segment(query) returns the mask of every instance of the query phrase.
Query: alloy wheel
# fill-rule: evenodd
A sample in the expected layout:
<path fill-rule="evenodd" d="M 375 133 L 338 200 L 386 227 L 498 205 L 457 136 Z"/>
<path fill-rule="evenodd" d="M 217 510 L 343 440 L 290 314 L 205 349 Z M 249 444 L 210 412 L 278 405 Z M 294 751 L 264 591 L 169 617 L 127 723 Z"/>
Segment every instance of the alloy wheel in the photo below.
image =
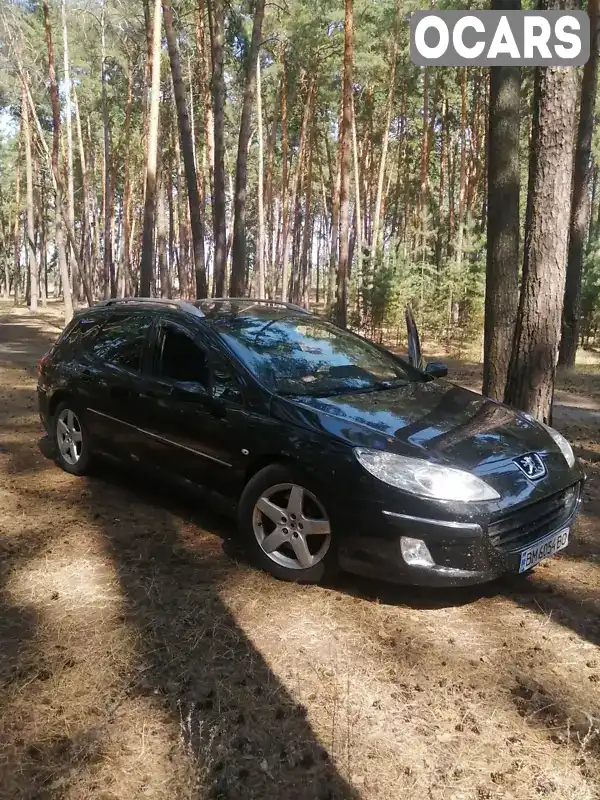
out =
<path fill-rule="evenodd" d="M 83 437 L 81 424 L 79 418 L 71 409 L 63 408 L 58 415 L 56 425 L 56 438 L 59 451 L 63 459 L 68 465 L 73 466 L 77 464 L 81 457 Z"/>
<path fill-rule="evenodd" d="M 287 568 L 301 570 L 315 566 L 324 558 L 331 544 L 331 529 L 329 519 L 322 505 L 313 493 L 298 484 L 290 483 L 282 483 L 270 487 L 261 494 L 254 507 L 252 523 L 255 537 L 263 552 L 275 563 Z"/>

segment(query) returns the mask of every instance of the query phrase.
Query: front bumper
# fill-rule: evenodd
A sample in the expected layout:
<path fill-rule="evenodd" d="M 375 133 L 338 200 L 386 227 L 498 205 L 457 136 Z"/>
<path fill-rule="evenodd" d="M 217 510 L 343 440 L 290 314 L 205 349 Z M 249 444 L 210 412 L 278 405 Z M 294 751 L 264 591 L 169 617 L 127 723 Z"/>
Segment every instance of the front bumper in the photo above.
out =
<path fill-rule="evenodd" d="M 575 501 L 562 515 L 549 522 L 547 527 L 534 534 L 534 538 L 522 545 L 517 542 L 514 547 L 503 549 L 494 545 L 488 533 L 487 521 L 476 523 L 455 522 L 414 516 L 397 512 L 381 511 L 377 534 L 358 532 L 346 538 L 339 550 L 340 566 L 347 571 L 392 582 L 437 587 L 446 587 L 478 584 L 491 581 L 506 573 L 519 573 L 521 552 L 539 541 L 572 524 L 580 508 L 582 487 L 580 483 Z M 430 566 L 407 565 L 401 553 L 400 539 L 403 535 L 424 540 L 435 563 Z"/>

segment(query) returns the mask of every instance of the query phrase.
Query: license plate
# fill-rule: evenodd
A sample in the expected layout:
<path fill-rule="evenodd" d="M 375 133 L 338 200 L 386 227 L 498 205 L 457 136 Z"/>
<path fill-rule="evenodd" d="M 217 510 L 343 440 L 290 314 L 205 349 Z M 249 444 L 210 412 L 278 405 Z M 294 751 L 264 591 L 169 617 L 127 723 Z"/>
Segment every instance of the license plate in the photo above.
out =
<path fill-rule="evenodd" d="M 526 550 L 522 551 L 519 570 L 520 574 L 536 565 L 544 559 L 553 555 L 567 546 L 569 539 L 569 528 L 566 528 L 542 540 Z"/>

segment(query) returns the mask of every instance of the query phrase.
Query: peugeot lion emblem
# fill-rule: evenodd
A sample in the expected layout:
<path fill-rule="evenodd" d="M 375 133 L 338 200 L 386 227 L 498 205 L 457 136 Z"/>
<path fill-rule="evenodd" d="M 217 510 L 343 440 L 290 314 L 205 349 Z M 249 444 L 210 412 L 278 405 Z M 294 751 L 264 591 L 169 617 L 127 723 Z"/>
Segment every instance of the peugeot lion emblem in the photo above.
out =
<path fill-rule="evenodd" d="M 538 480 L 546 475 L 546 467 L 540 456 L 536 453 L 529 453 L 512 460 L 530 480 Z"/>

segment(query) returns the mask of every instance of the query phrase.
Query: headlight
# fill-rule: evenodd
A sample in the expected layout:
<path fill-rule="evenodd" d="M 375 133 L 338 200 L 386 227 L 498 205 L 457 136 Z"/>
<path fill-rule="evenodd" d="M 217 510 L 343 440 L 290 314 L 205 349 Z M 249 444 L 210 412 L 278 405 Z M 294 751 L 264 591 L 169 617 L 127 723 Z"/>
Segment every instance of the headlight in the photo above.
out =
<path fill-rule="evenodd" d="M 354 452 L 358 460 L 365 469 L 378 479 L 390 485 L 412 494 L 438 500 L 455 500 L 465 502 L 485 501 L 498 499 L 500 494 L 478 477 L 468 472 L 431 463 L 421 459 L 407 457 L 383 451 L 360 448 L 355 448 Z"/>
<path fill-rule="evenodd" d="M 571 445 L 563 435 L 553 428 L 542 423 L 541 423 L 550 435 L 561 451 L 570 467 L 574 466 L 575 458 Z"/>

